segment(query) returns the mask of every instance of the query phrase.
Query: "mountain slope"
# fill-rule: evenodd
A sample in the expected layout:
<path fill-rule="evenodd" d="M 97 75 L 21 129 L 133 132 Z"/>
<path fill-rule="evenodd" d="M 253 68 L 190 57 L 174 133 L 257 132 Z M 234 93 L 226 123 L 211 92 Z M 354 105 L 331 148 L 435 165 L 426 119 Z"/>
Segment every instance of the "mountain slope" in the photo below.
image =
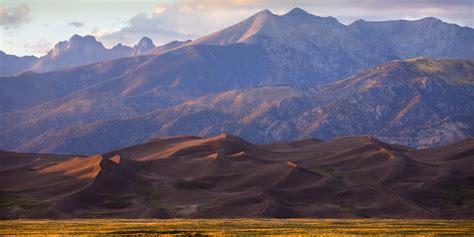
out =
<path fill-rule="evenodd" d="M 265 143 L 280 140 L 291 140 L 312 137 L 331 139 L 339 136 L 373 134 L 385 141 L 420 147 L 450 143 L 474 135 L 473 119 L 474 85 L 473 79 L 474 65 L 473 60 L 436 60 L 424 58 L 390 62 L 367 70 L 347 79 L 319 88 L 288 86 L 269 86 L 223 92 L 187 100 L 185 95 L 180 96 L 184 102 L 176 101 L 176 105 L 163 106 L 157 109 L 160 98 L 176 98 L 177 94 L 166 94 L 162 91 L 156 94 L 155 104 L 145 103 L 142 92 L 132 92 L 128 95 L 118 94 L 125 89 L 119 87 L 114 94 L 97 93 L 95 98 L 81 92 L 65 99 L 60 99 L 24 112 L 1 114 L 0 121 L 7 128 L 0 139 L 4 149 L 22 151 L 94 154 L 142 142 L 158 135 L 190 134 L 204 136 L 209 136 L 228 131 L 256 143 Z M 144 84 L 134 88 L 153 88 L 152 84 Z M 93 87 L 86 90 L 103 91 Z"/>
<path fill-rule="evenodd" d="M 187 136 L 157 138 L 143 144 L 89 157 L 62 156 L 0 152 L 0 191 L 0 219 L 23 218 L 221 218 L 253 217 L 286 218 L 298 217 L 337 218 L 447 218 L 452 219 L 473 217 L 473 170 L 470 165 L 474 158 L 470 153 L 474 148 L 474 143 L 472 138 L 438 148 L 421 150 L 387 144 L 371 137 L 347 137 L 325 142 L 310 140 L 276 144 L 255 145 L 232 135 L 223 134 L 214 137 L 206 138 Z"/>
<path fill-rule="evenodd" d="M 187 40 L 185 41 L 173 41 L 168 43 L 164 45 L 158 46 L 146 52 L 146 54 L 157 54 L 172 50 L 191 42 L 191 40 Z"/>
<path fill-rule="evenodd" d="M 0 80 L 0 113 L 6 112 L 24 110 L 74 93 L 81 89 L 88 87 L 95 84 L 110 80 L 118 76 L 149 59 L 149 57 L 143 57 L 125 58 L 91 65 L 44 73 L 38 73 L 28 72 L 20 74 L 14 77 L 5 77 Z"/>
<path fill-rule="evenodd" d="M 28 69 L 34 64 L 35 64 L 38 59 L 37 57 L 31 56 L 26 56 L 20 57 L 13 55 L 6 54 L 6 53 L 0 50 L 0 76 L 12 76 L 24 71 Z"/>
<path fill-rule="evenodd" d="M 266 142 L 278 140 L 290 140 L 311 137 L 330 139 L 338 136 L 372 134 L 388 141 L 413 146 L 428 146 L 452 142 L 472 135 L 472 126 L 474 94 L 474 62 L 470 60 L 437 60 L 421 58 L 411 60 L 390 62 L 367 70 L 345 80 L 315 89 L 292 87 L 268 87 L 223 93 L 215 96 L 208 96 L 178 106 L 157 114 L 157 120 L 164 124 L 157 134 L 187 134 L 210 135 L 224 131 L 235 133 L 254 142 Z M 204 118 L 209 114 L 213 115 L 212 121 Z"/>

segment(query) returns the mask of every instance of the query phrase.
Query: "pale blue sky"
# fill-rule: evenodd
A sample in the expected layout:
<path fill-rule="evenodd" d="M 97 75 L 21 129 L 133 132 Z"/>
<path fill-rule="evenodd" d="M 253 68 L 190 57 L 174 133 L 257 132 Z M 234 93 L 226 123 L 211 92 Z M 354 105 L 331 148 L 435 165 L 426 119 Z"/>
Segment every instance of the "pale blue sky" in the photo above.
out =
<path fill-rule="evenodd" d="M 343 23 L 348 23 L 361 18 L 366 20 L 417 19 L 429 16 L 433 16 L 448 22 L 474 27 L 474 0 L 400 0 L 396 1 L 384 0 L 334 0 L 330 1 L 302 0 L 285 1 L 281 0 L 137 0 L 83 0 L 79 1 L 59 0 L 0 0 L 0 49 L 10 54 L 23 55 L 43 55 L 59 41 L 67 40 L 74 34 L 86 35 L 91 34 L 96 36 L 106 47 L 110 47 L 120 42 L 129 45 L 133 45 L 143 36 L 147 36 L 153 39 L 158 45 L 174 40 L 192 39 L 210 33 L 237 22 L 263 9 L 269 9 L 277 14 L 282 14 L 296 6 L 300 7 L 315 15 L 336 17 Z"/>

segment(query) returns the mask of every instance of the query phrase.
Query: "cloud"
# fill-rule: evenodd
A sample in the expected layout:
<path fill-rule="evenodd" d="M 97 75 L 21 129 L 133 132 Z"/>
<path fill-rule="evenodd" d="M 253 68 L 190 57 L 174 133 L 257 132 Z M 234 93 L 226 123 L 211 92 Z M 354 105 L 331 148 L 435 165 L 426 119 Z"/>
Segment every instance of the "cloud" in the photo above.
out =
<path fill-rule="evenodd" d="M 20 4 L 15 7 L 8 8 L 6 7 L 2 4 L 0 4 L 0 27 L 6 30 L 13 29 L 15 29 L 21 26 L 21 25 L 30 21 L 30 9 L 28 5 L 23 3 L 24 4 Z"/>
<path fill-rule="evenodd" d="M 68 25 L 78 28 L 82 27 L 83 25 L 84 27 L 84 23 L 80 22 L 70 22 Z"/>
<path fill-rule="evenodd" d="M 37 42 L 33 44 L 25 44 L 24 47 L 25 51 L 29 52 L 35 55 L 43 55 L 47 53 L 52 47 L 52 43 L 43 38 Z"/>
<path fill-rule="evenodd" d="M 179 1 L 157 4 L 154 8 L 152 14 L 140 13 L 128 20 L 126 26 L 119 29 L 96 29 L 91 34 L 95 36 L 106 45 L 110 47 L 120 42 L 128 45 L 132 45 L 137 43 L 141 37 L 146 36 L 152 38 L 156 44 L 163 44 L 175 40 L 182 40 L 193 39 L 227 26 L 243 19 L 254 13 L 253 10 L 237 10 L 226 7 L 226 4 L 220 4 L 220 1 L 189 1 L 185 0 Z M 235 4 L 242 4 L 237 1 L 234 0 Z"/>
<path fill-rule="evenodd" d="M 118 43 L 122 43 L 128 45 L 135 45 L 142 37 L 146 36 L 151 38 L 156 42 L 154 43 L 163 44 L 175 40 L 184 40 L 196 37 L 196 35 L 179 32 L 171 27 L 171 23 L 167 22 L 168 19 L 155 12 L 150 16 L 145 13 L 141 13 L 128 20 L 127 24 L 125 27 L 118 29 L 96 29 L 91 34 L 97 37 L 102 42 L 109 47 Z"/>

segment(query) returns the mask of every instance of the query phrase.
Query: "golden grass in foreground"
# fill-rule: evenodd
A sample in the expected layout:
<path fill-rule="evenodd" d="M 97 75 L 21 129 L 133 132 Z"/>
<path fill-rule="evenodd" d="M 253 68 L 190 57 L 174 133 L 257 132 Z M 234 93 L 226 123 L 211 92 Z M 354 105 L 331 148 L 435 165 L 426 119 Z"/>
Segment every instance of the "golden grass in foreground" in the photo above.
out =
<path fill-rule="evenodd" d="M 121 235 L 134 236 L 154 235 L 167 236 L 266 236 L 288 235 L 295 236 L 316 235 L 321 236 L 355 235 L 400 236 L 405 235 L 428 236 L 453 235 L 461 235 L 472 236 L 474 232 L 474 220 L 400 220 L 378 219 L 192 219 L 173 219 L 169 220 L 147 219 L 132 220 L 122 219 L 79 219 L 75 220 L 14 220 L 0 221 L 0 235 L 43 236 L 65 236 L 69 235 L 96 236 L 117 236 Z"/>

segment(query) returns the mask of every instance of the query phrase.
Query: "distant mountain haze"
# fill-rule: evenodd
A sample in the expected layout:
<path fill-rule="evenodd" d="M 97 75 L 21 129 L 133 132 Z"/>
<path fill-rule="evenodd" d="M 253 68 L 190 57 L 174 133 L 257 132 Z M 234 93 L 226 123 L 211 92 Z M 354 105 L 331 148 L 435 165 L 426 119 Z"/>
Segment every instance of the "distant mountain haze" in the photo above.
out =
<path fill-rule="evenodd" d="M 39 58 L 31 56 L 23 57 L 19 57 L 12 55 L 7 55 L 3 52 L 0 52 L 0 76 L 12 76 L 25 71 L 42 72 L 52 71 L 89 64 L 127 57 L 138 56 L 146 53 L 155 48 L 153 41 L 147 37 L 143 37 L 134 47 L 125 46 L 120 43 L 109 49 L 105 48 L 102 43 L 96 40 L 95 37 L 88 35 L 83 37 L 78 35 L 74 35 L 68 40 L 57 43 L 46 55 Z M 171 49 L 170 45 L 176 45 L 176 41 L 162 46 Z"/>
<path fill-rule="evenodd" d="M 41 57 L 37 63 L 31 68 L 32 71 L 39 72 L 52 71 L 68 67 L 71 67 L 120 58 L 139 55 L 154 47 L 153 43 L 150 39 L 145 37 L 141 39 L 139 43 L 132 48 L 125 46 L 117 45 L 111 49 L 106 48 L 92 36 L 88 35 L 83 37 L 75 35 L 67 41 L 64 41 L 57 44 L 55 46 L 46 56 Z"/>
<path fill-rule="evenodd" d="M 0 52 L 0 76 L 12 76 L 20 72 L 27 70 L 33 66 L 38 60 L 38 58 L 34 56 L 26 56 L 20 57 L 13 55 L 6 54 L 5 52 L 1 51 Z"/>

